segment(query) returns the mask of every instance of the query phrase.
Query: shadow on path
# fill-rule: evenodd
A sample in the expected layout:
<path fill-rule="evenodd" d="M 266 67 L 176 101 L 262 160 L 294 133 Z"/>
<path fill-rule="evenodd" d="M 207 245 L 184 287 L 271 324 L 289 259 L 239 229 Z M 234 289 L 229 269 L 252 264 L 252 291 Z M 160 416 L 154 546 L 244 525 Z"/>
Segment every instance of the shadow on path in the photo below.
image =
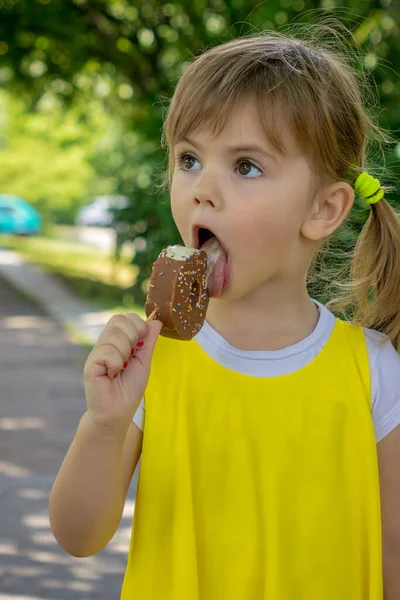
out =
<path fill-rule="evenodd" d="M 79 559 L 69 556 L 59 547 L 50 530 L 48 519 L 48 497 L 59 468 L 86 407 L 82 379 L 83 365 L 86 357 L 85 350 L 71 342 L 57 324 L 37 306 L 14 290 L 7 281 L 0 279 L 0 600 L 118 600 L 127 558 L 137 478 L 133 478 L 121 524 L 113 539 L 105 549 L 93 557 Z"/>

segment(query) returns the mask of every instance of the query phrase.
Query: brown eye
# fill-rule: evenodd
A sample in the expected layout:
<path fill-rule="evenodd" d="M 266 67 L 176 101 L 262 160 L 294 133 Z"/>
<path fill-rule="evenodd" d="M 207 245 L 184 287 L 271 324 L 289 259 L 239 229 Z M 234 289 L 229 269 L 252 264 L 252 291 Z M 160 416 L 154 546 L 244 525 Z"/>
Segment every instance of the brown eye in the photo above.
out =
<path fill-rule="evenodd" d="M 240 176 L 249 179 L 256 179 L 260 177 L 263 173 L 261 169 L 254 164 L 254 163 L 247 159 L 243 159 L 238 162 L 237 170 Z M 258 171 L 258 174 L 253 171 Z M 247 176 L 250 174 L 250 177 Z"/>
<path fill-rule="evenodd" d="M 239 170 L 240 175 L 248 175 L 249 171 L 250 172 L 253 165 L 248 161 L 241 161 L 241 162 L 238 167 L 238 172 Z"/>
<path fill-rule="evenodd" d="M 186 169 L 190 169 L 193 167 L 193 163 L 195 159 L 190 155 L 187 154 L 182 157 L 181 162 L 182 166 Z"/>

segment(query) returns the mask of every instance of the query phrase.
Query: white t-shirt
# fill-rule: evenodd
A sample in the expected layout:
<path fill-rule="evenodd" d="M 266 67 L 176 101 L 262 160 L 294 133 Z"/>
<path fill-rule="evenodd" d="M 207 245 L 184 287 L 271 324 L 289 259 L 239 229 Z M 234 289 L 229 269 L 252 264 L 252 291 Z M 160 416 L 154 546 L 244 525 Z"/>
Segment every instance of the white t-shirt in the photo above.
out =
<path fill-rule="evenodd" d="M 232 346 L 206 322 L 201 330 L 195 337 L 196 343 L 214 360 L 228 369 L 244 374 L 256 377 L 274 377 L 288 374 L 303 368 L 317 356 L 328 340 L 335 325 L 335 317 L 328 309 L 317 301 L 313 300 L 319 309 L 320 315 L 317 325 L 309 336 L 296 344 L 276 351 L 252 351 L 238 349 Z M 364 328 L 368 353 L 371 378 L 372 414 L 377 444 L 400 423 L 400 357 L 388 339 L 383 334 L 370 329 Z M 145 408 L 143 399 L 132 421 L 143 431 L 144 427 Z"/>

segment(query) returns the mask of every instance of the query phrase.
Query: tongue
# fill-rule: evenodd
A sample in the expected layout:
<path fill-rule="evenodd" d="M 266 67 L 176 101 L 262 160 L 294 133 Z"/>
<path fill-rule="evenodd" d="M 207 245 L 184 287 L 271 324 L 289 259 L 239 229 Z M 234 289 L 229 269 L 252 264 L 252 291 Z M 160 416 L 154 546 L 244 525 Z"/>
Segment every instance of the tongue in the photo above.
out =
<path fill-rule="evenodd" d="M 209 240 L 200 248 L 207 253 L 208 260 L 207 263 L 207 281 L 206 283 L 210 297 L 219 296 L 222 292 L 224 286 L 227 264 L 227 256 L 225 251 L 216 237 L 214 237 Z"/>

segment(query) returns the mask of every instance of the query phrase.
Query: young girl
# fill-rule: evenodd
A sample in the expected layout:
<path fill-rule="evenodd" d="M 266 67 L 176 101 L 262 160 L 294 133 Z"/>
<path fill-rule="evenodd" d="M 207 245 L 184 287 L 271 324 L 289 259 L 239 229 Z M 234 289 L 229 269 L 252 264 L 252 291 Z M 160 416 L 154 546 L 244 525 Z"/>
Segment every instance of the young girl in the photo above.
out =
<path fill-rule="evenodd" d="M 395 349 L 400 347 L 400 225 L 378 182 L 365 172 L 367 144 L 380 133 L 363 108 L 355 76 L 344 60 L 327 50 L 281 34 L 264 33 L 215 47 L 196 59 L 181 78 L 172 100 L 165 129 L 170 159 L 170 188 L 172 213 L 185 245 L 198 248 L 211 233 L 220 241 L 224 264 L 202 330 L 190 343 L 159 337 L 161 322 L 144 322 L 137 314 L 115 315 L 106 326 L 85 365 L 86 410 L 54 485 L 50 500 L 50 521 L 55 536 L 67 553 L 82 557 L 96 553 L 110 541 L 119 524 L 130 479 L 141 454 L 141 468 L 131 544 L 121 599 L 149 600 L 392 600 L 400 598 L 400 359 Z M 354 254 L 352 294 L 341 305 L 354 307 L 354 322 L 341 320 L 307 293 L 307 275 L 317 249 L 337 230 L 353 207 L 355 190 L 371 211 Z"/>

